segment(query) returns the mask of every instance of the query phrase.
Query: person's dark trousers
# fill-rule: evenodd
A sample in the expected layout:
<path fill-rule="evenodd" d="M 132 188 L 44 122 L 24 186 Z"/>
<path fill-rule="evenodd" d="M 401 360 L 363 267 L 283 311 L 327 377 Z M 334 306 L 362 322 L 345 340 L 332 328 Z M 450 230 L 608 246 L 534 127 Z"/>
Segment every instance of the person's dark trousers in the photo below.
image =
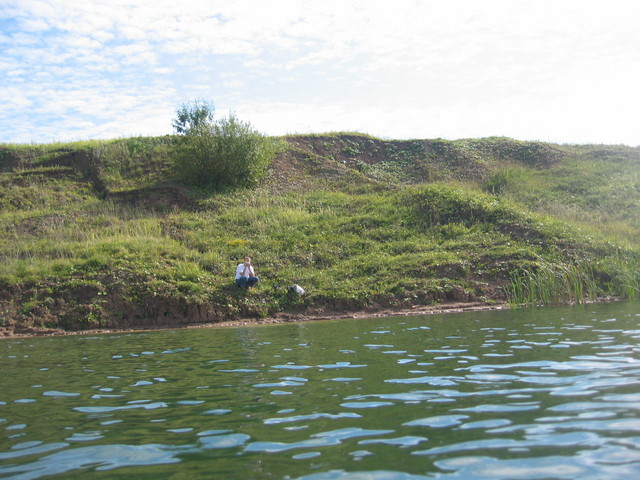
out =
<path fill-rule="evenodd" d="M 246 277 L 242 276 L 236 280 L 237 285 L 242 288 L 248 288 L 253 286 L 257 284 L 259 280 L 258 277 Z"/>

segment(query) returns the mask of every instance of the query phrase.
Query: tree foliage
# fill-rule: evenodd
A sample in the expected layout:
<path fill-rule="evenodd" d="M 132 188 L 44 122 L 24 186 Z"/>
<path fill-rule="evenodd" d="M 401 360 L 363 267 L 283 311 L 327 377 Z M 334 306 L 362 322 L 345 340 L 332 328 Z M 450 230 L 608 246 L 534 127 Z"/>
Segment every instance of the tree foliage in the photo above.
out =
<path fill-rule="evenodd" d="M 212 122 L 214 118 L 215 109 L 213 103 L 207 100 L 195 100 L 183 104 L 176 110 L 176 117 L 172 123 L 175 133 L 180 134 L 187 134 L 200 128 L 204 128 Z"/>
<path fill-rule="evenodd" d="M 182 105 L 177 111 L 177 117 L 173 124 L 176 132 L 182 134 L 177 137 L 176 160 L 177 173 L 182 180 L 189 183 L 221 190 L 231 188 L 254 186 L 262 179 L 271 161 L 280 148 L 280 143 L 258 132 L 247 122 L 240 121 L 233 113 L 224 118 L 214 119 L 212 104 L 200 101 Z"/>

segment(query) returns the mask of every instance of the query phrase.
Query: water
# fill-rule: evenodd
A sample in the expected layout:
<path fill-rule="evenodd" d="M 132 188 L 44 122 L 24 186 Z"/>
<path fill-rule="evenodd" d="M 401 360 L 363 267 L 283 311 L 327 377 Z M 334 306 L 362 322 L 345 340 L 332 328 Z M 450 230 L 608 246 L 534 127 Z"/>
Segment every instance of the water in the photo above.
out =
<path fill-rule="evenodd" d="M 242 328 L 185 330 L 130 334 L 3 340 L 0 345 L 0 478 L 131 478 L 434 479 L 634 479 L 640 471 L 640 302 L 580 307 L 367 319 Z"/>

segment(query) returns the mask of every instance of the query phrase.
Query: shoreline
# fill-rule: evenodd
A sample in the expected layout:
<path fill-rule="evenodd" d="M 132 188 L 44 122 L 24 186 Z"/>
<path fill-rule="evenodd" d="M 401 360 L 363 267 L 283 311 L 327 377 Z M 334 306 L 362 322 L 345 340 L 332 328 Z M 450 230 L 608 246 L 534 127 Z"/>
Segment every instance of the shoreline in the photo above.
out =
<path fill-rule="evenodd" d="M 506 310 L 511 308 L 509 304 L 505 303 L 488 304 L 480 302 L 451 302 L 435 305 L 417 305 L 411 308 L 397 309 L 385 309 L 370 311 L 303 313 L 281 313 L 267 318 L 244 318 L 219 322 L 195 324 L 168 325 L 156 327 L 136 328 L 105 328 L 74 331 L 30 327 L 30 331 L 17 333 L 7 328 L 0 329 L 0 339 L 7 339 L 60 336 L 107 334 L 130 333 L 190 329 L 213 328 L 232 328 L 321 321 L 392 317 L 458 313 L 473 311 Z"/>

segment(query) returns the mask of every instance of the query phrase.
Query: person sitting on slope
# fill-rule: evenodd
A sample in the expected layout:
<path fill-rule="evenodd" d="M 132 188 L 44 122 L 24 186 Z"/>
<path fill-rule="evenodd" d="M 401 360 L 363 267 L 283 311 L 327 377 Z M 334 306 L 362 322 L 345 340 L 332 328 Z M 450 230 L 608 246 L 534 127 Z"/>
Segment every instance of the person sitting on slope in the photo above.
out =
<path fill-rule="evenodd" d="M 238 287 L 245 288 L 250 288 L 258 283 L 259 279 L 255 274 L 254 268 L 251 264 L 251 258 L 247 256 L 244 257 L 244 262 L 239 264 L 236 269 L 235 281 Z"/>

